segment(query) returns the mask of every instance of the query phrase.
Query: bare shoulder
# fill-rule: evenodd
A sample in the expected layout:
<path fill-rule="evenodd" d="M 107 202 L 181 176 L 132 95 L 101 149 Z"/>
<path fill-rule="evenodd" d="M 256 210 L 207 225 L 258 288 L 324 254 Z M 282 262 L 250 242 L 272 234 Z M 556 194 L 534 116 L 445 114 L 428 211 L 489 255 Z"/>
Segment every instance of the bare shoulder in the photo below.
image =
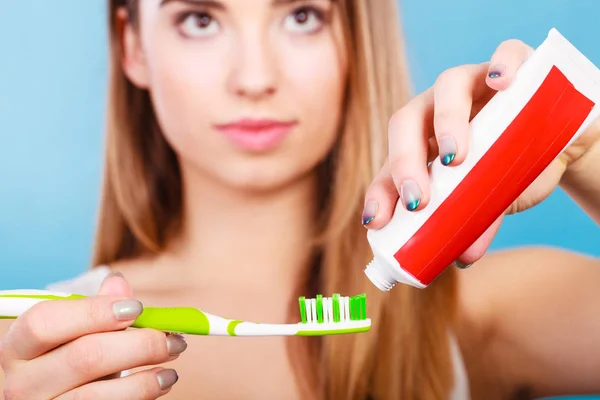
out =
<path fill-rule="evenodd" d="M 549 337 L 548 332 L 561 332 L 565 329 L 557 320 L 556 315 L 572 316 L 575 308 L 580 313 L 586 312 L 584 307 L 597 307 L 597 295 L 600 284 L 600 259 L 587 255 L 560 249 L 545 247 L 526 247 L 490 253 L 469 269 L 458 272 L 459 290 L 458 294 L 459 308 L 457 334 L 465 359 L 474 393 L 499 393 L 502 399 L 513 395 L 521 389 L 514 383 L 520 381 L 534 382 L 538 378 L 528 373 L 525 369 L 541 371 L 553 361 L 547 358 L 554 343 L 549 341 L 545 349 L 539 335 Z M 545 371 L 545 379 L 552 373 Z M 521 370 L 516 365 L 524 366 Z"/>
<path fill-rule="evenodd" d="M 485 302 L 485 308 L 489 310 L 500 303 L 507 301 L 513 301 L 515 297 L 529 298 L 533 295 L 553 293 L 556 288 L 575 287 L 588 284 L 598 285 L 600 275 L 600 258 L 561 249 L 549 247 L 526 247 L 522 248 L 492 252 L 484 257 L 470 268 L 459 273 L 459 294 L 460 302 L 463 306 L 471 308 L 474 303 Z M 589 282 L 592 277 L 596 281 Z"/>

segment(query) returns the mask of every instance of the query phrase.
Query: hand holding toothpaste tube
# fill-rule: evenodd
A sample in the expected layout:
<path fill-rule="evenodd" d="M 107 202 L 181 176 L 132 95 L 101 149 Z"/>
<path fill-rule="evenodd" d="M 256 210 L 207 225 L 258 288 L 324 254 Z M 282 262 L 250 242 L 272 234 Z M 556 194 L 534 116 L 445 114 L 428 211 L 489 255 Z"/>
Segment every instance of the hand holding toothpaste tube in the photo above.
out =
<path fill-rule="evenodd" d="M 581 173 L 579 165 L 590 162 L 600 150 L 600 125 L 597 120 L 600 82 L 600 71 L 556 31 L 552 29 L 547 40 L 536 51 L 518 40 L 509 40 L 499 46 L 489 62 L 475 65 L 463 65 L 443 72 L 432 87 L 419 95 L 394 114 L 389 123 L 389 159 L 371 185 L 366 195 L 363 223 L 368 229 L 374 253 L 395 253 L 390 265 L 397 263 L 416 279 L 412 283 L 420 287 L 427 286 L 440 272 L 442 265 L 430 265 L 447 261 L 461 267 L 468 266 L 483 256 L 500 226 L 504 215 L 523 211 L 540 203 L 570 174 L 592 174 L 594 170 Z M 429 238 L 445 230 L 445 239 L 439 239 L 440 244 L 415 245 L 428 222 L 433 227 Z M 452 260 L 443 255 L 452 239 L 461 250 Z M 454 206 L 444 210 L 446 218 L 440 208 L 452 195 Z M 400 213 L 398 224 L 394 229 L 387 227 L 392 217 Z M 470 219 L 487 219 L 490 224 L 476 227 Z M 422 213 L 429 208 L 437 209 L 418 219 L 408 214 Z M 488 212 L 478 210 L 484 202 L 497 210 Z M 447 217 L 468 207 L 472 210 L 463 212 L 462 217 Z M 437 174 L 437 188 L 432 186 L 432 170 Z M 407 254 L 419 252 L 428 254 L 416 257 Z M 478 191 L 488 191 L 478 196 L 469 195 Z M 400 230 L 402 239 L 385 238 L 398 235 Z M 379 249 L 373 246 L 374 239 L 381 244 Z M 372 232 L 388 228 L 386 234 Z M 401 252 L 406 246 L 404 266 Z M 509 199 L 510 191 L 520 194 Z M 377 286 L 389 289 L 388 282 Z M 506 154 L 506 165 L 502 166 L 503 154 Z M 387 278 L 370 278 L 384 282 Z M 587 203 L 599 202 L 597 197 Z M 453 227 L 449 218 L 455 218 Z"/>

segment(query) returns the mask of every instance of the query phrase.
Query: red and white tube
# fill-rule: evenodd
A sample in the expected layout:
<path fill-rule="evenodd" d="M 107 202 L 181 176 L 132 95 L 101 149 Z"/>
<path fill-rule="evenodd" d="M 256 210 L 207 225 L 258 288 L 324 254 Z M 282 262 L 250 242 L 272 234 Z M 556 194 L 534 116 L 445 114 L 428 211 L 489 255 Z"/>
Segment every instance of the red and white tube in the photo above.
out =
<path fill-rule="evenodd" d="M 368 239 L 374 254 L 373 261 L 365 268 L 365 274 L 381 291 L 388 291 L 398 282 L 424 289 L 479 238 L 491 225 L 571 142 L 578 138 L 592 122 L 600 116 L 600 71 L 555 29 L 551 29 L 547 38 L 521 67 L 509 88 L 498 93 L 470 123 L 470 147 L 467 158 L 461 165 L 453 167 L 442 166 L 439 157 L 430 165 L 431 202 L 422 210 L 413 213 L 405 209 L 399 200 L 391 221 L 381 229 L 368 231 Z"/>

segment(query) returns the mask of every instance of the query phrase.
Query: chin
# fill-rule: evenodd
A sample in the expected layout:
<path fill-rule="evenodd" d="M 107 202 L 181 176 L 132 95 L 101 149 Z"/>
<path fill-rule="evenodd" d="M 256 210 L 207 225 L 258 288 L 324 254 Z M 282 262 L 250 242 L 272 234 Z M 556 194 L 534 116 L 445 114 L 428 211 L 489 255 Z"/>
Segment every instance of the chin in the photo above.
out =
<path fill-rule="evenodd" d="M 246 163 L 241 163 L 245 165 L 231 165 L 211 171 L 211 175 L 222 185 L 237 191 L 256 194 L 266 194 L 278 191 L 312 180 L 316 174 L 316 164 L 302 165 L 298 165 L 289 161 L 284 161 L 269 163 L 262 160 L 254 160 L 254 162 Z"/>
<path fill-rule="evenodd" d="M 328 141 L 322 136 L 313 140 L 291 140 L 268 152 L 242 152 L 226 143 L 204 143 L 200 146 L 194 144 L 185 146 L 181 143 L 174 142 L 182 146 L 174 146 L 178 151 L 183 170 L 188 170 L 190 176 L 196 176 L 217 190 L 221 188 L 227 191 L 236 191 L 260 195 L 309 184 L 311 180 L 315 179 L 318 165 L 325 159 L 333 145 L 334 135 Z"/>

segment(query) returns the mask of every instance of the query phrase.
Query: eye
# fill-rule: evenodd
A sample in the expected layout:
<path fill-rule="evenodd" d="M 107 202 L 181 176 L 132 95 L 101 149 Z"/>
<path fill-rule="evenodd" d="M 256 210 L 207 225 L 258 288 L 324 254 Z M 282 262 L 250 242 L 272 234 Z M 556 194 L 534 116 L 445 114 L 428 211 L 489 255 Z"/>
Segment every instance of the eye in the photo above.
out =
<path fill-rule="evenodd" d="M 317 31 L 323 26 L 323 16 L 320 11 L 310 7 L 302 7 L 295 10 L 289 15 L 286 18 L 284 22 L 284 28 L 292 32 L 303 33 L 312 33 Z"/>
<path fill-rule="evenodd" d="M 180 30 L 185 36 L 192 37 L 205 37 L 215 35 L 219 30 L 219 24 L 210 14 L 203 12 L 194 12 L 182 16 L 180 26 Z"/>

